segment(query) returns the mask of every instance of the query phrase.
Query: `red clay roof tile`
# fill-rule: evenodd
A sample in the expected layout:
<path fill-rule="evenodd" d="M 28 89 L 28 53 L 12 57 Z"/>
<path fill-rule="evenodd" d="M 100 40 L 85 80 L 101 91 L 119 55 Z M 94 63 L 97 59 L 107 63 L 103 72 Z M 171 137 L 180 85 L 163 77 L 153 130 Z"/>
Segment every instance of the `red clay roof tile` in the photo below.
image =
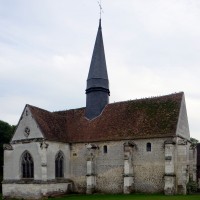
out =
<path fill-rule="evenodd" d="M 121 102 L 109 104 L 107 105 L 100 116 L 92 120 L 85 119 L 85 108 L 74 109 L 70 110 L 55 112 L 49 112 L 42 109 L 31 106 L 29 106 L 33 115 L 33 116 L 40 127 L 44 135 L 47 140 L 72 143 L 79 142 L 92 142 L 114 140 L 130 139 L 149 138 L 162 137 L 175 136 L 183 93 L 184 92 L 173 94 L 164 96 Z"/>

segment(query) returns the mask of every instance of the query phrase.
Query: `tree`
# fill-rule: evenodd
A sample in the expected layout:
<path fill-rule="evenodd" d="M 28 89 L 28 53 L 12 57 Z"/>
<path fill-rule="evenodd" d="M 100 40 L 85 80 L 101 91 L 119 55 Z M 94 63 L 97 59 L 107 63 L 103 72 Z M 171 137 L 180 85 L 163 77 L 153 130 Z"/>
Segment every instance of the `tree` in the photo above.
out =
<path fill-rule="evenodd" d="M 0 183 L 1 185 L 3 174 L 3 166 L 2 168 L 3 164 L 3 144 L 8 143 L 9 143 L 10 140 L 14 132 L 15 128 L 15 126 L 12 126 L 5 122 L 0 120 Z M 1 191 L 1 186 L 0 188 L 0 193 Z"/>
<path fill-rule="evenodd" d="M 196 148 L 196 147 L 199 142 L 198 140 L 194 138 L 190 138 L 191 146 L 192 148 Z"/>

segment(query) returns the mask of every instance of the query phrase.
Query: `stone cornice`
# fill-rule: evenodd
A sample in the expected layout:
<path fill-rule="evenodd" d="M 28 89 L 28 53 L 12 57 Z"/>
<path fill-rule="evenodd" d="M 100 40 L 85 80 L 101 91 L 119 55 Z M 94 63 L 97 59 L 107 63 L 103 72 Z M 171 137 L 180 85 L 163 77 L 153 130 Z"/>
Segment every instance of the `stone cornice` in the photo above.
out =
<path fill-rule="evenodd" d="M 15 140 L 10 143 L 13 144 L 21 144 L 25 143 L 38 142 L 42 142 L 46 139 L 42 138 L 34 138 L 32 139 L 27 139 Z"/>
<path fill-rule="evenodd" d="M 73 180 L 61 178 L 59 179 L 45 180 L 47 181 L 41 180 L 28 179 L 14 180 L 4 180 L 3 179 L 2 184 L 49 184 L 53 183 L 51 184 L 58 183 L 71 183 L 72 181 Z"/>
<path fill-rule="evenodd" d="M 6 150 L 13 150 L 13 148 L 11 144 L 3 144 L 3 149 Z"/>

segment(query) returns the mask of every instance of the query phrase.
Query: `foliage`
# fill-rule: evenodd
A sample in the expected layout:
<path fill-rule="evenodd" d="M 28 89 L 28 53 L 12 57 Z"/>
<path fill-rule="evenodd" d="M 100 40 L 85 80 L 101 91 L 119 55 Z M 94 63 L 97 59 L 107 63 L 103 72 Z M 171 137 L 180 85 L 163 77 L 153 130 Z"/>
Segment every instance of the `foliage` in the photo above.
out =
<path fill-rule="evenodd" d="M 194 138 L 190 138 L 191 146 L 191 148 L 196 148 L 197 145 L 199 141 L 198 140 Z"/>
<path fill-rule="evenodd" d="M 189 181 L 187 184 L 187 190 L 188 194 L 191 194 L 197 192 L 198 188 L 198 186 L 197 182 L 190 180 Z"/>
<path fill-rule="evenodd" d="M 1 186 L 3 171 L 3 167 L 2 169 L 3 163 L 3 144 L 8 143 L 9 143 L 10 140 L 14 132 L 15 126 L 12 126 L 5 122 L 0 120 L 0 167 L 1 165 L 0 170 L 0 184 Z M 0 190 L 1 192 L 1 188 L 0 186 Z"/>
<path fill-rule="evenodd" d="M 15 126 L 12 126 L 5 122 L 0 120 L 0 162 L 2 166 L 3 160 L 3 144 L 8 143 L 9 143 L 10 140 L 15 128 Z"/>

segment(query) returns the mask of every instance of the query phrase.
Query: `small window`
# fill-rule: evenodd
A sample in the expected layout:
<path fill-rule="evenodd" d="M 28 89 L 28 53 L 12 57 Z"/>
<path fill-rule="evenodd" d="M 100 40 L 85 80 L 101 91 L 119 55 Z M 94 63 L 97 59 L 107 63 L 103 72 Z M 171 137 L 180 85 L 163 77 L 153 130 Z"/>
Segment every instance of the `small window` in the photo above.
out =
<path fill-rule="evenodd" d="M 21 167 L 22 174 L 22 178 L 34 178 L 34 163 L 32 158 L 30 154 L 31 153 L 29 153 L 26 151 L 25 151 L 22 156 Z"/>
<path fill-rule="evenodd" d="M 75 153 L 73 153 L 73 156 L 77 156 L 77 154 Z"/>
<path fill-rule="evenodd" d="M 151 152 L 151 143 L 147 143 L 146 147 L 146 151 L 149 152 Z"/>
<path fill-rule="evenodd" d="M 103 148 L 103 152 L 106 153 L 107 153 L 107 145 L 104 145 Z"/>
<path fill-rule="evenodd" d="M 26 116 L 28 116 L 28 110 L 26 110 Z"/>
<path fill-rule="evenodd" d="M 56 155 L 55 162 L 55 176 L 56 178 L 60 178 L 64 177 L 64 156 L 62 152 L 61 151 Z"/>

